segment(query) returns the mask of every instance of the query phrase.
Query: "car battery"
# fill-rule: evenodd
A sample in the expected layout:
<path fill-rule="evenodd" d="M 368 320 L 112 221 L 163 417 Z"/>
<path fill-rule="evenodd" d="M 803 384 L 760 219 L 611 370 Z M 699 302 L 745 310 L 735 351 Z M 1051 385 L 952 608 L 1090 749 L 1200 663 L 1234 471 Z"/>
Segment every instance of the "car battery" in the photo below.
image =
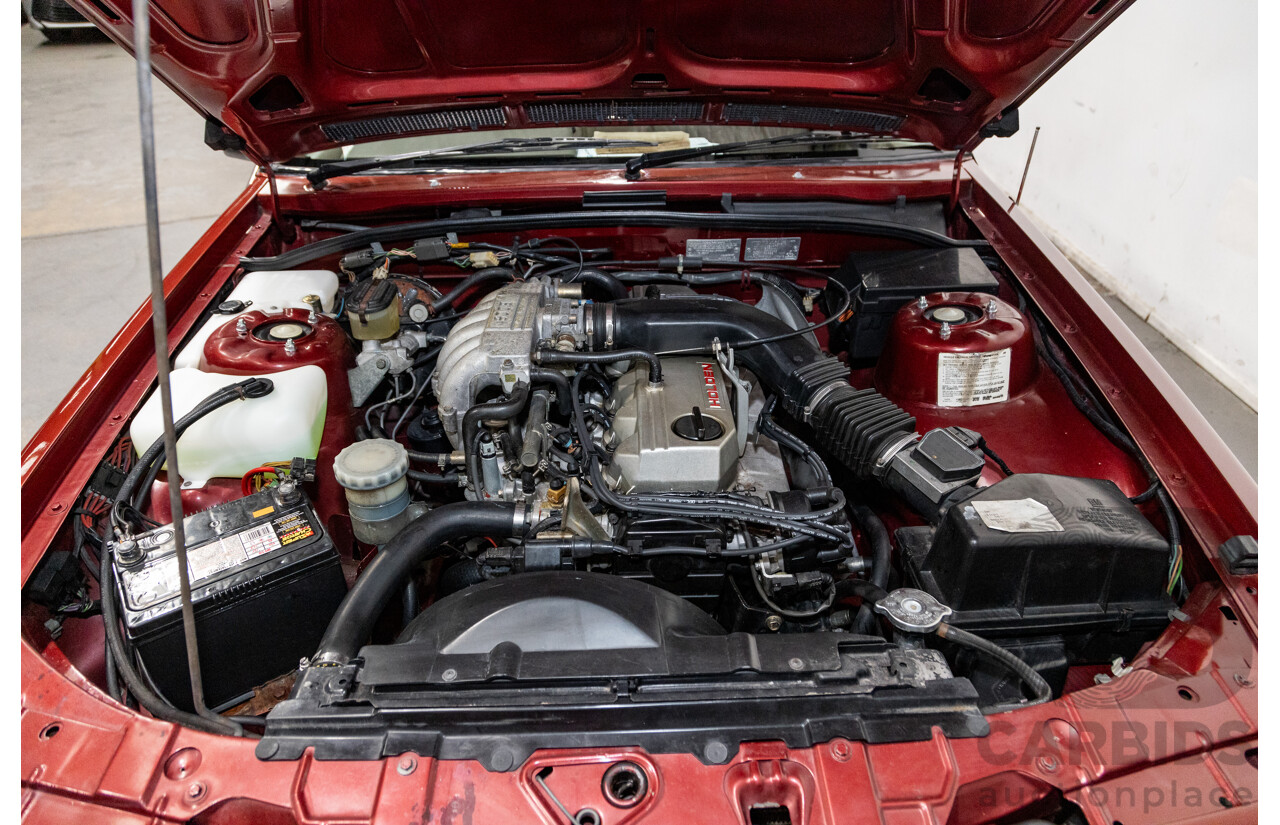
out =
<path fill-rule="evenodd" d="M 300 659 L 313 653 L 346 591 L 338 554 L 302 491 L 286 483 L 184 518 L 189 576 L 206 705 L 223 710 L 251 697 L 254 688 L 297 668 Z M 136 547 L 125 553 L 118 544 L 114 556 L 123 624 L 148 678 L 161 695 L 176 707 L 191 710 L 192 703 L 172 525 L 167 525 L 134 537 Z"/>

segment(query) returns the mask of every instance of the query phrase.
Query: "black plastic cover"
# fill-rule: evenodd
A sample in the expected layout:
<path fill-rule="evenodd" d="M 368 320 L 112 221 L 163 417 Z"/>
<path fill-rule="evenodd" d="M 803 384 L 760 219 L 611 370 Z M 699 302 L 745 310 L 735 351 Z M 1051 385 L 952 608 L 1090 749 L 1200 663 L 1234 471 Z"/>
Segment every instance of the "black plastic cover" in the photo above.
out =
<path fill-rule="evenodd" d="M 536 749 L 631 746 L 655 753 L 690 752 L 706 763 L 724 764 L 744 741 L 781 740 L 794 747 L 811 746 L 838 736 L 872 742 L 928 740 L 936 728 L 949 737 L 984 736 L 989 730 L 969 681 L 954 678 L 940 653 L 926 649 L 902 649 L 877 637 L 828 632 L 757 635 L 727 632 L 712 618 L 674 594 L 622 577 L 580 572 L 522 573 L 478 584 L 438 601 L 411 623 L 396 644 L 365 646 L 358 659 L 339 667 L 310 667 L 302 674 L 291 698 L 270 712 L 266 734 L 255 751 L 262 759 L 297 759 L 310 747 L 318 759 L 375 759 L 408 751 L 445 759 L 477 759 L 489 770 L 511 771 Z"/>
<path fill-rule="evenodd" d="M 998 282 L 974 249 L 967 248 L 901 251 L 854 252 L 833 275 L 853 294 L 853 312 L 849 320 L 831 326 L 830 339 L 832 352 L 847 350 L 851 362 L 864 361 L 878 357 L 883 349 L 894 314 L 904 305 L 924 295 L 950 291 L 998 293 Z M 844 294 L 829 286 L 824 296 L 828 311 L 840 307 Z"/>
<path fill-rule="evenodd" d="M 906 567 L 915 584 L 955 610 L 948 622 L 975 632 L 1022 635 L 1092 629 L 1127 630 L 1141 626 L 1164 626 L 1173 603 L 1165 592 L 1169 554 L 1169 544 L 1111 481 L 1038 474 L 1015 474 L 950 507 L 930 541 L 930 528 L 905 528 L 897 533 Z M 989 503 L 1007 503 L 990 511 Z M 1047 508 L 1047 515 L 1034 516 Z"/>
<path fill-rule="evenodd" d="M 365 313 L 379 312 L 388 308 L 398 295 L 398 291 L 394 283 L 385 279 L 380 280 L 366 279 L 358 283 L 351 291 L 347 300 L 349 310 L 359 313 L 363 319 Z"/>

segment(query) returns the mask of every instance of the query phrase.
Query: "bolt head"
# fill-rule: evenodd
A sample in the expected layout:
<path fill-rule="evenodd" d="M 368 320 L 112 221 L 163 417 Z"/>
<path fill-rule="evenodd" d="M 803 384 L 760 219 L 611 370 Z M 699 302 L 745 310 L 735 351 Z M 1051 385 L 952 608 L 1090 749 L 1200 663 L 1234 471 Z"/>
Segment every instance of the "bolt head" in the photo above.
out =
<path fill-rule="evenodd" d="M 782 621 L 781 617 L 775 614 L 770 614 L 765 621 L 765 625 L 768 630 L 772 632 L 778 631 L 782 625 Z"/>
<path fill-rule="evenodd" d="M 789 667 L 793 670 L 798 671 L 804 669 L 804 661 L 799 658 L 791 658 L 788 663 Z"/>
<path fill-rule="evenodd" d="M 200 781 L 194 781 L 187 787 L 186 794 L 187 799 L 193 801 L 198 800 L 204 796 L 207 790 L 205 784 Z"/>
<path fill-rule="evenodd" d="M 416 769 L 417 765 L 417 761 L 416 757 L 410 754 L 405 754 L 399 760 L 397 764 L 397 772 L 403 776 L 407 776 L 413 773 Z"/>
<path fill-rule="evenodd" d="M 448 668 L 441 675 L 442 680 L 446 682 L 451 682 L 457 679 L 458 674 L 456 670 L 452 668 Z"/>

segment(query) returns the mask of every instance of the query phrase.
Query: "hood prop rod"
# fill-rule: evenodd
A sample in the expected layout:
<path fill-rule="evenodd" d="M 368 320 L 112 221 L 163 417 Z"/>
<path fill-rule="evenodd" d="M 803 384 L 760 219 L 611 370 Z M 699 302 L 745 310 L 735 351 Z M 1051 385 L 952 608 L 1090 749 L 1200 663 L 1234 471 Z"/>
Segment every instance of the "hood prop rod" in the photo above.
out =
<path fill-rule="evenodd" d="M 198 715 L 229 734 L 243 736 L 243 727 L 210 710 L 205 703 L 188 566 L 171 388 L 168 346 L 168 329 L 160 246 L 150 46 L 149 0 L 133 0 L 133 42 L 137 66 L 137 84 L 151 295 L 152 321 L 163 426 L 163 436 L 174 544 L 178 567 L 181 611 L 194 709 Z"/>

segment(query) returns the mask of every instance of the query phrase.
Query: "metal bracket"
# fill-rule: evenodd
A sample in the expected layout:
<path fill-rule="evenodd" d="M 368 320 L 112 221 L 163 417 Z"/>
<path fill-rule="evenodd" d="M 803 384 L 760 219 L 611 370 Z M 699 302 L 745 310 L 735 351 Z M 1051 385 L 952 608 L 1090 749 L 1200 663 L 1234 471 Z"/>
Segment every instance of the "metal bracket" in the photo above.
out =
<path fill-rule="evenodd" d="M 348 380 L 352 397 L 352 403 L 354 407 L 362 406 L 387 375 L 390 368 L 390 359 L 384 355 L 365 362 L 348 371 Z"/>

